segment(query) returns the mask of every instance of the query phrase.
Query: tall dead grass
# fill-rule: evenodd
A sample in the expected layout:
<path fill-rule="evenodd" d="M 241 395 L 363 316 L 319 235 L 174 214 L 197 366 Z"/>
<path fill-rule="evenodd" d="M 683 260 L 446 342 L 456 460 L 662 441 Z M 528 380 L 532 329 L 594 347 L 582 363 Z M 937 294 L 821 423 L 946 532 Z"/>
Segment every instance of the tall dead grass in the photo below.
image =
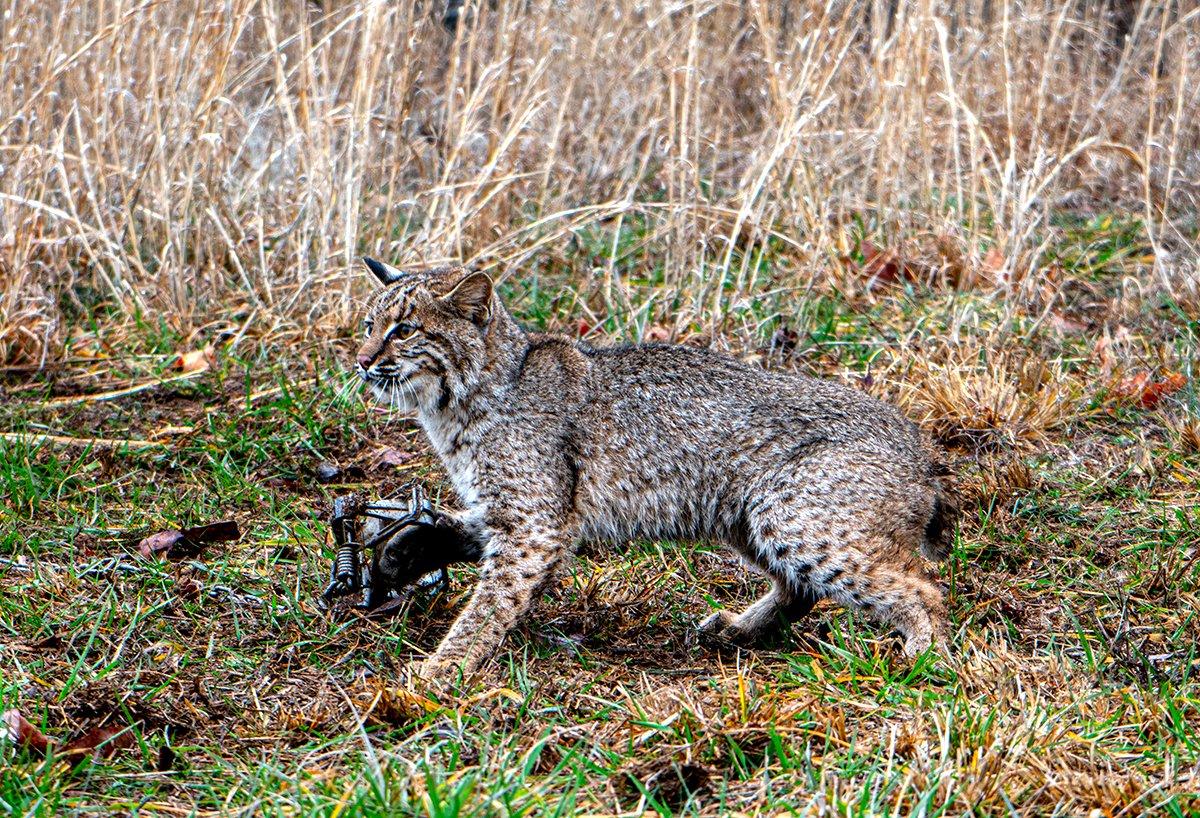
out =
<path fill-rule="evenodd" d="M 1067 204 L 1131 208 L 1143 215 L 1165 281 L 1172 261 L 1194 253 L 1175 218 L 1194 209 L 1200 167 L 1197 66 L 1200 13 L 1192 3 L 1140 3 L 1127 43 L 1116 44 L 1107 4 L 1042 0 L 772 2 L 749 0 L 555 2 L 551 0 L 470 4 L 475 21 L 452 40 L 429 7 L 377 0 L 318 5 L 276 0 L 87 0 L 13 0 L 0 22 L 0 360 L 25 363 L 58 354 L 63 314 L 106 300 L 122 314 L 161 313 L 185 331 L 233 310 L 253 321 L 309 328 L 346 320 L 361 286 L 349 272 L 364 251 L 409 264 L 462 260 L 515 276 L 552 271 L 594 307 L 634 322 L 673 321 L 727 329 L 749 297 L 767 291 L 791 293 L 848 275 L 843 260 L 858 228 L 884 241 L 925 237 L 968 268 L 994 247 L 987 286 L 1016 299 L 1036 276 L 1047 212 Z M 572 241 L 585 234 L 611 245 L 613 253 L 574 253 Z"/>

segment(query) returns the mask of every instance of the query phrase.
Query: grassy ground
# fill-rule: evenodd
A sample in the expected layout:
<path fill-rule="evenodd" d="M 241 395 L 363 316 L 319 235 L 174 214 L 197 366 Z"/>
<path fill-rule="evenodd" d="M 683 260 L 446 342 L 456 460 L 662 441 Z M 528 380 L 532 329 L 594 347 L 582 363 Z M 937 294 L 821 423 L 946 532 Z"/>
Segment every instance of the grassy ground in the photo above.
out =
<path fill-rule="evenodd" d="M 163 322 L 111 330 L 101 307 L 74 316 L 64 362 L 41 372 L 5 371 L 0 440 L 0 709 L 18 709 L 53 738 L 66 739 L 101 725 L 124 729 L 96 759 L 0 746 L 0 810 L 16 814 L 237 813 L 349 815 L 660 814 L 1192 814 L 1200 808 L 1200 658 L 1197 654 L 1200 538 L 1196 309 L 1164 292 L 1125 286 L 1145 276 L 1136 223 L 1080 218 L 1050 233 L 1061 298 L 1045 309 L 934 283 L 899 281 L 849 294 L 830 289 L 783 301 L 785 319 L 765 322 L 737 352 L 771 366 L 841 378 L 899 402 L 949 446 L 958 466 L 966 516 L 951 559 L 942 569 L 955 630 L 953 658 L 904 662 L 889 635 L 827 603 L 761 650 L 717 652 L 698 643 L 691 626 L 715 606 L 742 606 L 761 585 L 715 544 L 643 543 L 582 553 L 509 642 L 482 683 L 434 701 L 393 686 L 403 661 L 434 645 L 472 584 L 470 570 L 455 571 L 452 592 L 382 621 L 317 608 L 331 550 L 319 518 L 328 497 L 353 487 L 382 492 L 419 478 L 438 495 L 445 485 L 412 425 L 365 409 L 343 372 L 352 330 L 330 343 L 238 335 L 236 322 L 186 338 Z M 586 304 L 558 294 L 564 283 L 548 272 L 507 286 L 515 310 L 531 324 L 610 337 L 587 323 Z M 244 535 L 180 561 L 145 560 L 135 546 L 146 533 L 232 517 Z M 214 368 L 121 398 L 79 399 L 172 377 L 178 352 L 212 343 Z M 314 470 L 322 462 L 338 463 L 350 484 L 319 484 Z M 44 436 L 97 439 L 85 445 Z"/>

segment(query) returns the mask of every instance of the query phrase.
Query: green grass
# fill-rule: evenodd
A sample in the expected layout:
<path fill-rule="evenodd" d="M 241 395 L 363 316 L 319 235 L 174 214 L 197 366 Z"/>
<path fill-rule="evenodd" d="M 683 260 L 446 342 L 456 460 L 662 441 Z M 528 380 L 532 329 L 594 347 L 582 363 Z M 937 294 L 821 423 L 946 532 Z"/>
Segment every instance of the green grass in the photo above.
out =
<path fill-rule="evenodd" d="M 762 586 L 715 544 L 647 543 L 586 551 L 562 576 L 476 687 L 427 701 L 394 687 L 406 660 L 433 646 L 471 585 L 472 570 L 455 570 L 452 593 L 386 621 L 324 614 L 316 605 L 331 553 L 320 516 L 331 495 L 354 487 L 384 493 L 416 477 L 443 494 L 441 474 L 410 425 L 365 410 L 340 369 L 351 341 L 298 350 L 248 339 L 203 377 L 115 400 L 47 407 L 53 398 L 150 380 L 168 372 L 180 338 L 151 320 L 121 333 L 85 316 L 80 325 L 108 343 L 99 380 L 70 365 L 50 378 L 8 382 L 0 425 L 13 432 L 95 437 L 111 443 L 83 447 L 15 439 L 0 440 L 0 709 L 17 708 L 54 738 L 67 738 L 98 724 L 129 725 L 135 741 L 109 758 L 66 759 L 0 746 L 0 812 L 47 816 L 68 813 L 349 815 L 810 814 L 816 807 L 841 815 L 1085 814 L 1092 809 L 1184 815 L 1200 808 L 1200 703 L 1197 596 L 1200 585 L 1200 515 L 1194 502 L 1200 455 L 1181 444 L 1176 423 L 1195 411 L 1195 380 L 1151 411 L 1113 397 L 1084 338 L 1005 319 L 986 298 L 913 285 L 858 299 L 827 289 L 796 305 L 780 294 L 747 306 L 760 330 L 743 353 L 774 366 L 850 380 L 944 340 L 953 316 L 970 309 L 977 320 L 957 330 L 1035 354 L 1065 354 L 1056 376 L 1078 383 L 1086 410 L 1021 448 L 955 451 L 969 513 L 942 578 L 949 589 L 956 658 L 902 661 L 890 636 L 863 619 L 829 604 L 755 651 L 716 651 L 697 642 L 691 625 L 716 607 L 745 605 Z M 239 520 L 244 536 L 177 563 L 142 560 L 135 545 L 146 533 L 230 517 Z M 1098 281 L 1128 261 L 1132 232 L 1089 222 L 1065 226 L 1074 273 Z M 1134 339 L 1123 360 L 1135 368 L 1151 350 L 1195 350 L 1195 324 L 1148 301 L 1128 322 Z M 506 289 L 517 309 L 534 327 L 571 329 L 583 313 L 548 271 Z M 368 470 L 353 485 L 321 485 L 313 472 L 323 460 Z M 403 467 L 371 468 L 374 452 L 389 445 L 418 455 Z M 616 242 L 625 261 L 638 260 L 636 236 Z M 893 373 L 870 386 L 885 397 L 897 394 Z M 771 337 L 784 324 L 795 343 L 771 350 Z M 597 255 L 609 252 L 612 237 L 584 237 Z M 161 448 L 131 448 L 120 440 L 162 441 Z"/>

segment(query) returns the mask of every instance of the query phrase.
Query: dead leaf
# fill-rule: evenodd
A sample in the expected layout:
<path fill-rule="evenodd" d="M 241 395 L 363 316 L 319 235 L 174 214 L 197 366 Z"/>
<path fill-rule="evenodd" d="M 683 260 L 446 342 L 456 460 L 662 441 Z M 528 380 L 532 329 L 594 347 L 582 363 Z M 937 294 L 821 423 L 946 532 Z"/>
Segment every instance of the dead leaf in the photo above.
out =
<path fill-rule="evenodd" d="M 195 580 L 189 577 L 185 577 L 177 581 L 175 588 L 176 594 L 185 600 L 192 601 L 198 599 L 204 587 Z"/>
<path fill-rule="evenodd" d="M 1181 373 L 1167 372 L 1161 380 L 1152 379 L 1149 373 L 1144 371 L 1125 376 L 1114 389 L 1114 393 L 1117 397 L 1130 400 L 1147 409 L 1155 407 L 1164 397 L 1183 388 L 1186 384 L 1186 377 Z"/>
<path fill-rule="evenodd" d="M 353 482 L 363 480 L 366 476 L 366 472 L 362 467 L 355 465 L 344 467 L 332 462 L 325 461 L 318 464 L 315 469 L 315 475 L 318 482 L 324 484 L 339 482 Z"/>
<path fill-rule="evenodd" d="M 156 533 L 145 538 L 139 543 L 139 551 L 144 557 L 149 558 L 157 554 L 166 554 L 178 543 L 182 540 L 183 534 L 177 530 Z"/>
<path fill-rule="evenodd" d="M 234 541 L 240 538 L 241 534 L 239 527 L 235 520 L 226 520 L 218 522 L 190 528 L 183 531 L 185 539 L 198 544 L 205 544 L 217 542 Z"/>
<path fill-rule="evenodd" d="M 207 371 L 215 367 L 216 363 L 216 354 L 214 349 L 211 345 L 207 345 L 203 348 L 182 353 L 178 356 L 173 364 L 173 368 L 186 374 Z"/>
<path fill-rule="evenodd" d="M 1077 333 L 1086 331 L 1088 328 L 1086 324 L 1056 312 L 1052 312 L 1049 317 L 1048 321 L 1049 325 L 1057 331 L 1063 334 Z"/>
<path fill-rule="evenodd" d="M 860 246 L 862 261 L 858 268 L 860 275 L 866 282 L 866 289 L 873 290 L 879 287 L 905 281 L 917 281 L 927 277 L 933 273 L 926 265 L 915 259 L 905 257 L 902 251 L 894 249 L 883 249 L 868 241 L 863 241 Z"/>
<path fill-rule="evenodd" d="M 1005 272 L 1005 266 L 1006 260 L 1004 254 L 1000 251 L 998 247 L 992 246 L 984 256 L 981 262 L 981 269 L 986 273 L 993 283 L 998 285 L 1005 283 L 1007 276 Z"/>
<path fill-rule="evenodd" d="M 1130 398 L 1139 396 L 1149 381 L 1149 373 L 1143 371 L 1130 375 L 1125 376 L 1116 386 L 1114 390 L 1114 394 L 1123 398 Z"/>
<path fill-rule="evenodd" d="M 786 326 L 780 326 L 772 336 L 769 349 L 772 353 L 776 353 L 782 355 L 788 355 L 794 352 L 797 346 L 799 339 L 799 334 L 795 331 Z"/>
<path fill-rule="evenodd" d="M 64 641 L 61 635 L 57 633 L 53 633 L 32 644 L 31 648 L 38 651 L 49 651 L 62 649 Z"/>
<path fill-rule="evenodd" d="M 92 535 L 84 533 L 78 533 L 73 540 L 73 546 L 77 551 L 81 557 L 88 557 L 93 556 L 96 552 L 97 539 Z"/>
<path fill-rule="evenodd" d="M 39 755 L 45 755 L 51 743 L 50 739 L 37 727 L 30 722 L 17 710 L 12 709 L 4 712 L 0 717 L 6 738 L 16 746 L 20 748 L 27 749 Z"/>
<path fill-rule="evenodd" d="M 384 467 L 394 468 L 405 465 L 413 460 L 415 456 L 413 453 L 399 450 L 395 448 L 387 447 L 375 453 L 370 462 L 370 469 L 372 470 Z"/>
<path fill-rule="evenodd" d="M 1112 336 L 1106 330 L 1102 337 L 1098 340 L 1095 346 L 1095 356 L 1100 366 L 1102 378 L 1108 379 L 1111 376 L 1115 362 L 1111 349 L 1113 342 Z"/>
<path fill-rule="evenodd" d="M 1186 377 L 1180 373 L 1168 372 L 1163 379 L 1152 382 L 1143 390 L 1140 396 L 1140 403 L 1143 408 L 1152 408 L 1158 404 L 1162 398 L 1183 388 L 1186 384 Z"/>
<path fill-rule="evenodd" d="M 69 756 L 82 756 L 90 753 L 97 757 L 108 758 L 120 749 L 133 746 L 135 742 L 131 731 L 123 726 L 109 725 L 95 727 L 62 745 L 62 754 Z M 4 712 L 0 717 L 6 737 L 15 745 L 44 757 L 53 745 L 60 743 L 45 735 L 41 730 L 26 719 L 18 710 L 13 709 Z"/>
<path fill-rule="evenodd" d="M 77 756 L 90 754 L 98 758 L 108 758 L 120 749 L 133 746 L 134 739 L 131 731 L 123 727 L 111 725 L 102 727 L 95 727 L 78 737 L 68 742 L 63 749 L 64 754 Z"/>
<path fill-rule="evenodd" d="M 863 277 L 868 280 L 867 289 L 873 289 L 881 284 L 889 284 L 897 281 L 901 278 L 902 269 L 898 255 L 895 250 L 882 250 L 871 242 L 865 240 L 860 247 L 863 259 L 860 271 Z"/>
<path fill-rule="evenodd" d="M 143 557 L 150 558 L 157 555 L 169 558 L 186 558 L 194 556 L 209 543 L 238 540 L 242 534 L 236 521 L 226 520 L 215 523 L 186 529 L 159 532 L 143 539 L 139 544 L 139 551 Z"/>

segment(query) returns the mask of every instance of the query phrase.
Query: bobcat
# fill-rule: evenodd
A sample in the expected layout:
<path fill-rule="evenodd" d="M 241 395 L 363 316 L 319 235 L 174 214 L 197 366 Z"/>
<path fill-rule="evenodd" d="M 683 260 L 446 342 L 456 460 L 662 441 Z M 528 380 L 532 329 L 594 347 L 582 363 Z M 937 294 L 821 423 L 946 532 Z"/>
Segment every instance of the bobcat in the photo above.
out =
<path fill-rule="evenodd" d="M 407 272 L 372 259 L 364 262 L 385 287 L 371 298 L 356 371 L 377 400 L 415 414 L 465 507 L 452 522 L 474 545 L 463 549 L 481 562 L 479 585 L 436 651 L 413 670 L 426 679 L 455 668 L 472 673 L 494 652 L 559 564 L 580 541 L 717 538 L 729 542 L 748 562 L 773 580 L 771 591 L 737 615 L 719 611 L 701 625 L 702 631 L 720 640 L 749 643 L 778 622 L 803 616 L 821 596 L 858 607 L 900 631 L 909 657 L 944 639 L 943 597 L 920 563 L 918 550 L 933 561 L 946 557 L 953 537 L 954 506 L 944 492 L 932 450 L 916 426 L 887 404 L 839 384 L 763 370 L 716 352 L 665 344 L 595 347 L 557 335 L 525 332 L 501 303 L 487 274 L 455 266 Z"/>

